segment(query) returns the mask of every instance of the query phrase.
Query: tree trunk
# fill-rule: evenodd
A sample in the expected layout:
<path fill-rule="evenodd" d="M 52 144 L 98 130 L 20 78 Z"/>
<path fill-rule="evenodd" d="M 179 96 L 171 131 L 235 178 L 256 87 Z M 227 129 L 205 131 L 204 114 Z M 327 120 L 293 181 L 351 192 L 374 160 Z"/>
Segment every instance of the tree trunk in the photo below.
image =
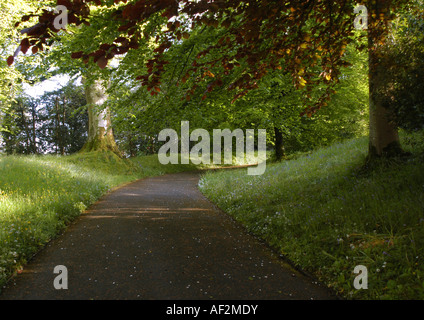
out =
<path fill-rule="evenodd" d="M 369 159 L 381 157 L 389 157 L 398 155 L 403 152 L 400 143 L 397 127 L 391 120 L 391 112 L 384 103 L 385 99 L 383 90 L 386 80 L 384 75 L 386 66 L 384 50 L 382 50 L 387 39 L 388 29 L 387 21 L 386 23 L 378 19 L 383 14 L 386 20 L 387 19 L 391 3 L 391 0 L 381 0 L 376 2 L 370 10 L 368 31 L 369 51 L 369 112 L 370 116 L 369 121 Z"/>
<path fill-rule="evenodd" d="M 285 156 L 285 151 L 283 141 L 283 134 L 281 130 L 277 127 L 274 127 L 275 139 L 275 149 L 276 159 L 277 161 L 281 161 Z"/>
<path fill-rule="evenodd" d="M 61 129 L 60 119 L 59 106 L 59 97 L 56 97 L 55 105 L 56 113 L 56 153 L 59 154 L 64 155 L 63 150 L 62 136 Z"/>
<path fill-rule="evenodd" d="M 36 115 L 36 108 L 35 104 L 31 104 L 32 122 L 32 138 L 33 152 L 34 154 L 38 154 L 37 142 L 36 137 L 36 120 L 37 122 Z"/>
<path fill-rule="evenodd" d="M 121 154 L 115 141 L 111 124 L 111 117 L 109 108 L 105 103 L 108 97 L 106 93 L 106 89 L 99 80 L 92 83 L 88 83 L 84 81 L 85 85 L 85 92 L 88 108 L 89 125 L 88 128 L 88 139 L 81 151 L 81 152 L 102 151 L 110 150 L 120 156 Z"/>
<path fill-rule="evenodd" d="M 25 129 L 27 144 L 25 152 L 27 154 L 29 154 L 31 149 L 31 138 L 29 128 L 26 119 L 26 117 L 23 105 L 22 103 L 21 116 L 22 114 L 22 121 Z"/>

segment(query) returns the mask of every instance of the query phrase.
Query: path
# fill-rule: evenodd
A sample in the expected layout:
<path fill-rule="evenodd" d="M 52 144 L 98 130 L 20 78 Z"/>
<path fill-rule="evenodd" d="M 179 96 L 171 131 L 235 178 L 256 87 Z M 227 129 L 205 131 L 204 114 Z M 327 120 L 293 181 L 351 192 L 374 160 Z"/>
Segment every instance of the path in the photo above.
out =
<path fill-rule="evenodd" d="M 1 294 L 0 299 L 99 299 L 108 300 L 141 299 L 180 300 L 191 299 L 195 300 L 212 299 L 228 300 L 239 299 L 334 299 L 326 290 L 287 266 L 265 246 L 250 235 L 241 227 L 207 200 L 197 189 L 199 175 L 195 173 L 178 173 L 141 180 L 123 187 L 104 197 L 73 223 L 66 231 L 32 259 L 21 274 L 17 276 Z M 53 271 L 56 265 L 65 265 L 68 270 L 68 290 L 56 290 L 52 284 L 56 275 Z"/>

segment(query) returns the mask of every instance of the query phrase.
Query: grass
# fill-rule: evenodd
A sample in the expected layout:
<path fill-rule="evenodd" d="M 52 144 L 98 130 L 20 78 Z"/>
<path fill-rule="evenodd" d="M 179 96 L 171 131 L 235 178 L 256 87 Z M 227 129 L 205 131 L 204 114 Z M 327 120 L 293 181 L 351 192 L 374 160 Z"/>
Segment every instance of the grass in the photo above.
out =
<path fill-rule="evenodd" d="M 365 170 L 363 166 L 367 155 L 367 138 L 362 138 L 336 144 L 282 163 L 268 164 L 265 174 L 261 176 L 247 176 L 246 169 L 206 173 L 199 182 L 199 189 L 223 210 L 245 225 L 250 232 L 263 239 L 300 268 L 311 274 L 334 290 L 342 297 L 349 299 L 424 299 L 424 293 L 424 160 L 424 141 L 422 132 L 414 135 L 403 135 L 402 142 L 405 149 L 414 155 L 405 160 L 381 161 L 371 169 Z M 353 285 L 356 276 L 353 272 L 356 265 L 365 265 L 368 271 L 368 289 L 356 290 Z"/>
<path fill-rule="evenodd" d="M 310 273 L 346 298 L 363 299 L 424 299 L 424 268 L 422 263 L 424 255 L 424 139 L 422 134 L 403 135 L 403 146 L 414 155 L 406 160 L 382 162 L 369 171 L 362 168 L 367 154 L 367 138 L 352 140 L 315 151 L 281 163 L 268 164 L 263 176 L 248 176 L 245 169 L 206 173 L 199 182 L 200 190 L 225 211 L 243 223 L 251 232 L 264 239 L 300 268 Z M 63 157 L 53 156 L 0 156 L 0 287 L 48 242 L 62 232 L 70 222 L 101 196 L 115 187 L 140 178 L 202 168 L 206 166 L 184 165 L 161 165 L 156 156 L 139 157 L 129 160 L 120 159 L 113 154 L 92 152 Z M 356 265 L 365 265 L 369 271 L 368 290 L 353 289 L 354 269 Z"/>
<path fill-rule="evenodd" d="M 38 250 L 64 230 L 66 226 L 99 198 L 113 188 L 128 182 L 145 177 L 196 169 L 195 165 L 174 165 L 164 166 L 159 163 L 157 156 L 147 156 L 135 158 L 131 160 L 121 159 L 112 153 L 108 152 L 91 152 L 62 157 L 58 156 L 0 156 L 0 288 L 15 273 L 20 271 L 22 267 Z"/>

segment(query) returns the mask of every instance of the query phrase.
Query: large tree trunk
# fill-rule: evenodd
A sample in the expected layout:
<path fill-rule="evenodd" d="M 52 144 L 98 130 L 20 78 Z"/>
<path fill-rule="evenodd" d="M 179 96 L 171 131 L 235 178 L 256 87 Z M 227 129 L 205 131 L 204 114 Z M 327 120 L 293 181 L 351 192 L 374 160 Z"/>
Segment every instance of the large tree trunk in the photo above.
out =
<path fill-rule="evenodd" d="M 108 97 L 106 93 L 106 88 L 102 85 L 101 81 L 96 81 L 88 83 L 87 81 L 83 81 L 85 85 L 85 92 L 88 108 L 89 123 L 88 130 L 88 139 L 81 151 L 84 152 L 109 150 L 121 156 L 121 154 L 115 141 L 111 124 L 111 120 L 110 111 L 108 107 L 105 103 Z"/>
<path fill-rule="evenodd" d="M 369 112 L 370 116 L 369 123 L 369 158 L 384 157 L 394 156 L 402 153 L 398 132 L 396 125 L 391 122 L 391 112 L 384 103 L 385 99 L 383 89 L 386 82 L 385 74 L 386 63 L 383 48 L 386 41 L 389 30 L 387 24 L 378 19 L 383 13 L 386 20 L 388 16 L 391 0 L 379 0 L 370 8 L 368 32 L 369 50 Z"/>

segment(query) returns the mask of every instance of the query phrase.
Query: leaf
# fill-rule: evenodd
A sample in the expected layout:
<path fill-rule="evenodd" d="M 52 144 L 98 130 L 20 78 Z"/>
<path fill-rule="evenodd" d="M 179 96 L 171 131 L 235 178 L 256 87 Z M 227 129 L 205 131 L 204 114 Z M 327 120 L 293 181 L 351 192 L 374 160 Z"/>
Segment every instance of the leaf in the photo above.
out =
<path fill-rule="evenodd" d="M 71 58 L 74 59 L 78 59 L 82 57 L 83 56 L 83 52 L 81 51 L 79 52 L 75 52 L 71 54 Z"/>
<path fill-rule="evenodd" d="M 99 48 L 102 50 L 107 51 L 113 46 L 109 44 L 101 44 Z"/>
<path fill-rule="evenodd" d="M 114 42 L 117 43 L 122 43 L 126 41 L 128 41 L 128 39 L 124 37 L 119 37 L 115 39 Z"/>
<path fill-rule="evenodd" d="M 108 61 L 105 56 L 101 56 L 103 57 L 100 57 L 97 61 L 98 66 L 102 69 L 106 68 L 106 67 L 108 63 Z"/>
<path fill-rule="evenodd" d="M 29 15 L 25 15 L 21 18 L 21 22 L 26 22 L 30 20 L 31 16 Z"/>
<path fill-rule="evenodd" d="M 20 44 L 21 48 L 21 51 L 25 54 L 26 54 L 30 46 L 29 40 L 30 39 L 26 38 L 22 40 Z"/>
<path fill-rule="evenodd" d="M 57 5 L 62 5 L 68 8 L 71 8 L 72 6 L 71 1 L 69 0 L 57 0 Z"/>
<path fill-rule="evenodd" d="M 13 56 L 9 56 L 7 60 L 8 67 L 9 66 L 11 66 L 14 62 L 14 57 Z"/>

